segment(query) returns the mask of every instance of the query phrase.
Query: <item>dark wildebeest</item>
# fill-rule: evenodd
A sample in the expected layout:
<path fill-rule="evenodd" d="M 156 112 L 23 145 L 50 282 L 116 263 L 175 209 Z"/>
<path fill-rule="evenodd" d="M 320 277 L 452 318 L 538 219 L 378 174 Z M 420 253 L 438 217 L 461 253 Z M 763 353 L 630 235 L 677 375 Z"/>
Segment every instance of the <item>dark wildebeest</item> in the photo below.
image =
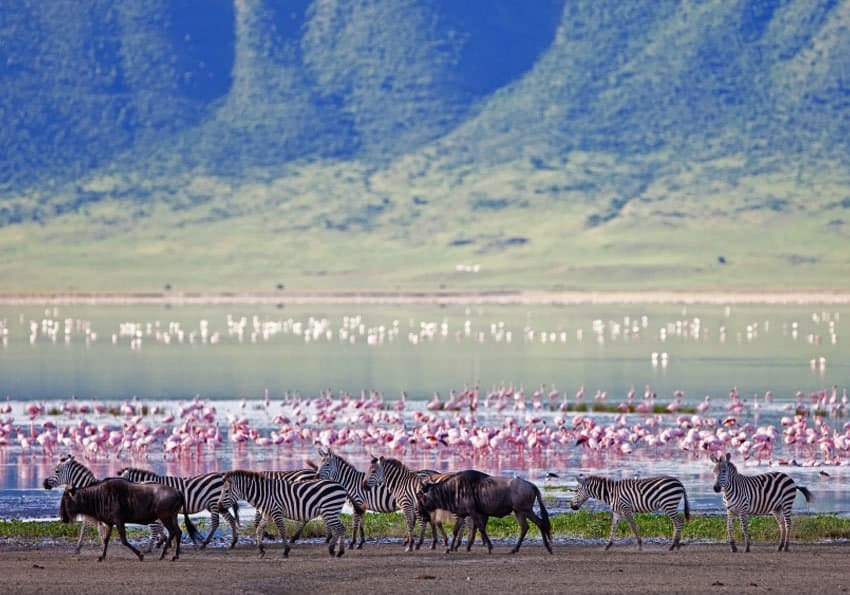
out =
<path fill-rule="evenodd" d="M 477 470 L 466 470 L 455 474 L 437 483 L 424 481 L 421 488 L 420 512 L 424 514 L 439 508 L 450 511 L 460 518 L 471 517 L 490 553 L 492 552 L 492 544 L 486 531 L 486 525 L 490 516 L 503 517 L 514 512 L 521 529 L 521 533 L 512 553 L 517 553 L 528 530 L 528 518 L 540 528 L 544 545 L 551 555 L 551 524 L 538 487 L 529 481 L 519 478 L 493 477 Z M 452 543 L 448 551 L 454 550 L 463 524 L 456 522 Z M 533 508 L 535 500 L 539 503 L 540 515 L 535 514 Z M 467 546 L 468 551 L 471 547 L 471 539 Z"/>
<path fill-rule="evenodd" d="M 445 545 L 449 548 L 450 544 L 442 523 L 452 521 L 463 524 L 465 520 L 444 509 L 424 510 L 427 497 L 420 489 L 417 493 L 417 509 L 423 521 L 418 542 L 414 549 L 419 550 L 423 542 L 426 529 L 426 522 L 432 526 L 432 537 L 431 550 L 436 549 L 438 539 L 437 530 L 441 533 Z M 435 470 L 419 470 L 423 482 L 438 483 L 454 475 L 454 473 L 440 473 Z M 466 521 L 469 527 L 468 541 L 470 548 L 475 536 L 475 528 L 472 520 L 469 516 Z M 462 536 L 454 546 L 455 551 L 461 545 Z"/>
<path fill-rule="evenodd" d="M 155 482 L 133 483 L 121 478 L 110 478 L 88 487 L 66 489 L 60 502 L 60 517 L 63 523 L 70 523 L 79 515 L 84 515 L 107 525 L 103 541 L 103 552 L 97 561 L 102 561 L 105 557 L 113 526 L 117 526 L 121 542 L 136 554 L 140 561 L 144 559 L 143 554 L 128 542 L 126 536 L 125 523 L 149 524 L 159 520 L 170 534 L 159 559 L 164 557 L 171 542 L 175 542 L 175 553 L 172 560 L 179 558 L 181 532 L 178 521 L 178 513 L 184 505 L 184 497 L 178 490 Z"/>

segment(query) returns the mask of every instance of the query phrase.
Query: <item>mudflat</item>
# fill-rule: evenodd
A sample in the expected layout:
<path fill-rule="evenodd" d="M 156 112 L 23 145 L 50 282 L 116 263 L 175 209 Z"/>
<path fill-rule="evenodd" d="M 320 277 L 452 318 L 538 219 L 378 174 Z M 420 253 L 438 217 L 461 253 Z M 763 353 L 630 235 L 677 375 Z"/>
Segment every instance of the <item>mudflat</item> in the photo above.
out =
<path fill-rule="evenodd" d="M 841 593 L 850 590 L 850 544 L 791 544 L 791 552 L 778 553 L 773 544 L 755 544 L 750 553 L 732 553 L 725 544 L 685 544 L 679 552 L 668 552 L 663 545 L 647 544 L 639 552 L 634 544 L 618 544 L 606 552 L 598 545 L 555 545 L 552 556 L 538 543 L 525 543 L 518 554 L 510 554 L 511 544 L 498 543 L 490 555 L 478 544 L 471 551 L 447 554 L 441 549 L 406 553 L 400 543 L 366 544 L 362 550 L 346 551 L 342 558 L 330 558 L 323 543 L 295 543 L 288 559 L 283 559 L 280 543 L 267 544 L 267 555 L 260 560 L 253 545 L 240 544 L 233 550 L 219 548 L 203 550 L 184 544 L 179 561 L 159 560 L 157 551 L 139 562 L 120 542 L 113 541 L 105 561 L 98 562 L 99 546 L 89 545 L 77 556 L 70 544 L 11 543 L 0 544 L 0 574 L 3 578 L 3 591 L 10 593 L 194 593 L 403 593 L 579 593 L 583 594 L 652 593 Z"/>

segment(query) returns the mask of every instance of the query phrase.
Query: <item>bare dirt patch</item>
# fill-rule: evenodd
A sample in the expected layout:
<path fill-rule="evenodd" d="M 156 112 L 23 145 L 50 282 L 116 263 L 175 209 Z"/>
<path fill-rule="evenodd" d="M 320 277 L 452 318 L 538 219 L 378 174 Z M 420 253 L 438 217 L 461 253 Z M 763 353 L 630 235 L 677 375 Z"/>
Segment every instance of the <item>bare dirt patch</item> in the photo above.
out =
<path fill-rule="evenodd" d="M 733 593 L 848 592 L 850 585 L 849 545 L 792 545 L 789 553 L 777 553 L 770 544 L 756 544 L 751 553 L 731 553 L 724 544 L 686 544 L 680 551 L 670 553 L 661 545 L 646 545 L 640 553 L 633 545 L 617 545 L 607 553 L 595 545 L 555 545 L 553 555 L 548 555 L 539 543 L 525 544 L 519 554 L 511 555 L 509 544 L 498 544 L 490 556 L 478 545 L 471 551 L 447 555 L 440 550 L 405 553 L 401 544 L 368 544 L 360 551 L 347 551 L 343 558 L 331 560 L 324 545 L 316 543 L 295 544 L 288 560 L 283 560 L 279 543 L 269 546 L 265 559 L 259 559 L 253 546 L 239 545 L 235 550 L 215 549 L 201 551 L 185 545 L 180 560 L 172 562 L 150 555 L 141 563 L 119 543 L 111 543 L 106 561 L 97 563 L 99 548 L 91 545 L 75 557 L 72 545 L 8 544 L 0 547 L 0 567 L 6 592 L 25 593 L 172 593 L 399 593 L 404 592 L 465 593 Z"/>

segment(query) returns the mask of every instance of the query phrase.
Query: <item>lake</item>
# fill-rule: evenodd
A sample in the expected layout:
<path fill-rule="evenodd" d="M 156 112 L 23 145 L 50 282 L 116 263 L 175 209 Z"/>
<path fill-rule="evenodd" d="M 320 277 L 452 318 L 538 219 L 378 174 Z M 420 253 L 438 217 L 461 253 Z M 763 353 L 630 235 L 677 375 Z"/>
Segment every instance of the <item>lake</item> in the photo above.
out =
<path fill-rule="evenodd" d="M 826 452 L 823 441 L 843 433 L 847 412 L 840 402 L 848 384 L 850 360 L 841 325 L 849 314 L 845 306 L 590 305 L 572 306 L 343 306 L 278 306 L 4 306 L 0 307 L 0 393 L 8 402 L 0 422 L 8 444 L 0 448 L 0 503 L 4 517 L 54 518 L 58 494 L 39 489 L 64 449 L 79 450 L 99 477 L 131 463 L 178 475 L 213 469 L 299 467 L 320 443 L 333 445 L 363 469 L 371 453 L 395 455 L 411 465 L 447 470 L 473 466 L 492 473 L 521 474 L 539 483 L 559 511 L 563 506 L 570 475 L 594 471 L 620 477 L 670 472 L 684 479 L 697 510 L 720 510 L 719 497 L 709 490 L 712 478 L 705 447 L 683 444 L 683 432 L 719 435 L 740 449 L 744 439 L 761 448 L 756 429 L 770 425 L 777 433 L 766 449 L 738 461 L 743 466 L 777 465 L 817 491 L 817 501 L 799 510 L 841 512 L 850 510 L 843 443 Z M 203 431 L 218 431 L 220 443 L 205 442 L 187 456 L 185 444 L 170 451 L 166 438 L 175 436 L 203 407 L 215 409 Z M 130 425 L 162 430 L 148 446 L 107 447 L 110 431 L 117 441 Z M 80 436 L 84 429 L 105 439 L 96 452 L 84 452 Z M 595 437 L 581 441 L 590 425 L 613 436 L 602 447 Z M 475 390 L 478 406 L 454 409 L 451 404 Z M 53 432 L 60 441 L 46 449 L 36 437 Z M 433 445 L 419 429 L 430 425 L 438 429 Z M 807 431 L 817 429 L 817 443 L 804 444 Z M 497 440 L 492 445 L 481 445 L 483 432 Z M 653 408 L 643 415 L 634 408 L 642 403 Z M 792 432 L 799 431 L 800 440 L 786 444 Z M 427 408 L 437 398 L 444 409 Z M 747 436 L 727 438 L 728 429 Z M 782 425 L 791 416 L 796 426 Z"/>

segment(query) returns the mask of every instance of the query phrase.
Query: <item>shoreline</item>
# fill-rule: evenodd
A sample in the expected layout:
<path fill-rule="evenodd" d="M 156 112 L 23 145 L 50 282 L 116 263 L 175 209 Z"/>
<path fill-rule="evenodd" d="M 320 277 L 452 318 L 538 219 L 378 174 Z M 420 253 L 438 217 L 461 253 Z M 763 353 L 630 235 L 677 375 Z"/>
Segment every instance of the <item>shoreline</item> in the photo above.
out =
<path fill-rule="evenodd" d="M 625 305 L 677 304 L 691 305 L 850 305 L 850 290 L 775 291 L 759 290 L 702 291 L 698 290 L 637 290 L 539 291 L 517 290 L 467 291 L 323 291 L 308 292 L 282 290 L 277 292 L 86 292 L 14 293 L 0 294 L 0 306 L 109 305 L 307 305 L 311 304 L 432 305 Z"/>

